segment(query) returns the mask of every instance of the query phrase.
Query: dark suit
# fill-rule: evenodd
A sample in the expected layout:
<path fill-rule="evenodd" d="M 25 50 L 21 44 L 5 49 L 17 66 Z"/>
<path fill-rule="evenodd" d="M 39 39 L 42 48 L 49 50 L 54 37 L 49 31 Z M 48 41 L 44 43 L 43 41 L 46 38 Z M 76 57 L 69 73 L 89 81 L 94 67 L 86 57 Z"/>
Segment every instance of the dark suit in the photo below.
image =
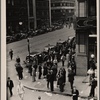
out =
<path fill-rule="evenodd" d="M 50 85 L 51 91 L 54 91 L 54 74 L 52 72 L 50 75 L 50 79 L 49 79 L 50 81 Z"/>
<path fill-rule="evenodd" d="M 74 73 L 69 73 L 68 76 L 68 81 L 70 82 L 71 88 L 72 89 L 73 89 L 74 77 Z"/>
<path fill-rule="evenodd" d="M 7 86 L 9 89 L 11 97 L 13 95 L 12 90 L 12 89 L 14 86 L 13 81 L 11 80 L 9 81 L 7 81 Z"/>

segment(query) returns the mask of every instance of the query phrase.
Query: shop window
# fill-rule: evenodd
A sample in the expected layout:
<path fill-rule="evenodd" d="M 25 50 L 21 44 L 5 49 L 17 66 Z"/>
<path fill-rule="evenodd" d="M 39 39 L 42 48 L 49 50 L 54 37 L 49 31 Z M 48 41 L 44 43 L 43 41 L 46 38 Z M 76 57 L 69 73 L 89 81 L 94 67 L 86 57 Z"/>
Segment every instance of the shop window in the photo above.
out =
<path fill-rule="evenodd" d="M 89 8 L 88 15 L 91 16 L 96 16 L 96 0 L 92 0 L 92 3 L 91 0 L 89 0 L 88 5 L 88 10 Z"/>
<path fill-rule="evenodd" d="M 85 35 L 83 33 L 79 35 L 79 52 L 81 53 L 85 53 Z"/>

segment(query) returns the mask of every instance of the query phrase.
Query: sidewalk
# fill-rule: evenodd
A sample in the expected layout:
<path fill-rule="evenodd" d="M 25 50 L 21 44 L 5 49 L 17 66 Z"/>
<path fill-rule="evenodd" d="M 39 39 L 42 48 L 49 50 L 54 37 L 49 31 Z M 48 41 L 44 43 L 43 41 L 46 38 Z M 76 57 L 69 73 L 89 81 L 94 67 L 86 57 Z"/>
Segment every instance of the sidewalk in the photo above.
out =
<path fill-rule="evenodd" d="M 50 92 L 56 94 L 64 95 L 68 96 L 72 96 L 71 91 L 70 85 L 67 78 L 67 73 L 68 75 L 67 68 L 67 63 L 65 63 L 65 66 L 64 66 L 66 70 L 66 83 L 64 89 L 65 89 L 64 92 L 60 92 L 59 87 L 57 87 L 57 83 L 55 80 L 54 85 L 54 91 L 53 92 L 49 91 L 51 90 L 47 88 L 47 84 L 46 79 L 43 78 L 43 75 L 41 79 L 38 79 L 36 76 L 36 81 L 34 82 L 32 82 L 32 78 L 28 72 L 28 69 L 26 68 L 24 68 L 24 79 L 22 81 L 23 85 L 24 83 L 25 88 L 36 91 L 45 92 Z M 82 98 L 86 99 L 87 100 L 88 96 L 89 96 L 90 88 L 90 87 L 88 83 L 88 78 L 84 76 L 75 76 L 74 84 L 79 91 L 79 97 Z M 58 64 L 59 67 L 58 70 L 61 66 L 61 62 Z M 38 77 L 38 72 L 36 74 Z M 85 80 L 87 82 L 82 82 Z"/>

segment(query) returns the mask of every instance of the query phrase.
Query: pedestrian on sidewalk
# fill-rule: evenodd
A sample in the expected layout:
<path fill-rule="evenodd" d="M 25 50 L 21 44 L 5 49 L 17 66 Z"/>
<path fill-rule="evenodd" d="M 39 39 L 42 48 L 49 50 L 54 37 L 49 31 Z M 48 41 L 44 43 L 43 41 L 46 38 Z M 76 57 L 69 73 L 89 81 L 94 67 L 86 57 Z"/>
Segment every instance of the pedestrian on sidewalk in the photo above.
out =
<path fill-rule="evenodd" d="M 38 67 L 39 74 L 38 79 L 41 79 L 42 71 L 42 65 L 40 63 Z"/>
<path fill-rule="evenodd" d="M 79 91 L 77 90 L 75 86 L 74 85 L 72 92 L 72 100 L 78 100 L 79 95 Z"/>
<path fill-rule="evenodd" d="M 70 83 L 71 89 L 73 90 L 74 77 L 74 74 L 72 70 L 69 74 L 68 72 L 68 80 Z"/>
<path fill-rule="evenodd" d="M 18 85 L 17 86 L 17 92 L 21 100 L 24 100 L 24 94 L 25 92 L 23 84 L 19 81 Z"/>
<path fill-rule="evenodd" d="M 43 70 L 43 75 L 45 79 L 47 75 L 47 69 L 48 71 L 47 66 L 47 65 L 48 64 L 44 63 Z"/>
<path fill-rule="evenodd" d="M 20 67 L 17 67 L 17 69 L 19 80 L 22 80 L 23 78 L 23 70 L 22 66 L 18 66 Z"/>
<path fill-rule="evenodd" d="M 48 70 L 47 79 L 47 87 L 49 90 L 50 78 L 50 74 L 51 76 L 50 70 Z"/>
<path fill-rule="evenodd" d="M 97 81 L 93 76 L 92 78 L 90 86 L 91 86 L 89 97 L 94 97 L 95 95 L 95 89 L 97 85 Z"/>
<path fill-rule="evenodd" d="M 18 67 L 22 66 L 19 64 L 21 63 L 16 62 L 15 64 L 15 68 L 18 76 L 18 69 L 17 71 Z"/>
<path fill-rule="evenodd" d="M 64 78 L 63 73 L 60 73 L 59 78 L 59 84 L 60 92 L 63 92 L 64 90 L 64 86 L 65 82 L 64 84 Z"/>
<path fill-rule="evenodd" d="M 90 68 L 87 72 L 87 73 L 89 76 L 89 83 L 91 83 L 92 78 L 95 77 L 95 72 L 92 68 L 91 66 Z"/>
<path fill-rule="evenodd" d="M 32 67 L 32 82 L 35 82 L 36 80 L 36 72 L 34 67 Z"/>
<path fill-rule="evenodd" d="M 10 92 L 10 96 L 14 95 L 13 94 L 12 89 L 14 87 L 14 83 L 13 82 L 10 78 L 11 77 L 8 77 L 7 82 L 7 87 L 8 87 Z"/>
<path fill-rule="evenodd" d="M 63 55 L 61 56 L 62 66 L 64 66 L 65 61 L 66 57 Z"/>
<path fill-rule="evenodd" d="M 13 50 L 11 49 L 10 48 L 9 55 L 12 61 L 13 57 Z"/>
<path fill-rule="evenodd" d="M 17 56 L 16 61 L 18 63 L 20 63 L 20 58 L 21 57 Z"/>
<path fill-rule="evenodd" d="M 50 87 L 51 91 L 54 91 L 54 77 L 53 70 L 51 70 L 50 73 L 51 73 L 50 76 Z"/>

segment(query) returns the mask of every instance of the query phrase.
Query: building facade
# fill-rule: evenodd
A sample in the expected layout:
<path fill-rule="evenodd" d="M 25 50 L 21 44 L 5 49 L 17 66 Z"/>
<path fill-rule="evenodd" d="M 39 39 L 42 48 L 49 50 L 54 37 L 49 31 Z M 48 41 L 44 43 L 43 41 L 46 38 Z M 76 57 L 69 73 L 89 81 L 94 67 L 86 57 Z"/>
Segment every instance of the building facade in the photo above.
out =
<path fill-rule="evenodd" d="M 16 33 L 22 31 L 26 31 L 33 30 L 39 27 L 39 26 L 48 24 L 49 20 L 49 0 L 6 0 L 6 18 L 7 22 L 6 27 L 7 25 L 7 33 L 10 34 Z"/>
<path fill-rule="evenodd" d="M 73 18 L 75 7 L 75 0 L 51 0 L 51 10 L 52 22 L 55 21 L 64 20 L 62 21 L 66 22 L 66 20 L 70 20 L 68 19 Z"/>
<path fill-rule="evenodd" d="M 28 20 L 27 11 L 27 1 L 25 0 L 20 0 L 22 1 L 18 0 L 6 0 L 6 21 L 7 33 L 9 34 L 13 34 L 15 32 L 19 32 L 20 29 L 20 31 L 23 30 L 27 30 L 27 24 Z"/>
<path fill-rule="evenodd" d="M 96 17 L 96 0 L 92 0 L 92 3 L 91 0 L 76 0 L 76 10 L 75 14 L 76 14 L 75 20 L 75 24 L 76 40 L 76 52 L 77 50 L 76 55 L 77 71 L 77 75 L 87 75 L 87 71 L 90 67 L 89 66 L 89 61 L 91 57 L 91 54 L 94 54 L 95 56 L 95 61 L 97 61 L 97 31 L 96 20 L 97 22 Z"/>
<path fill-rule="evenodd" d="M 45 26 L 49 25 L 49 0 L 36 0 L 36 15 L 37 23 L 37 27 L 40 28 L 41 26 Z"/>

